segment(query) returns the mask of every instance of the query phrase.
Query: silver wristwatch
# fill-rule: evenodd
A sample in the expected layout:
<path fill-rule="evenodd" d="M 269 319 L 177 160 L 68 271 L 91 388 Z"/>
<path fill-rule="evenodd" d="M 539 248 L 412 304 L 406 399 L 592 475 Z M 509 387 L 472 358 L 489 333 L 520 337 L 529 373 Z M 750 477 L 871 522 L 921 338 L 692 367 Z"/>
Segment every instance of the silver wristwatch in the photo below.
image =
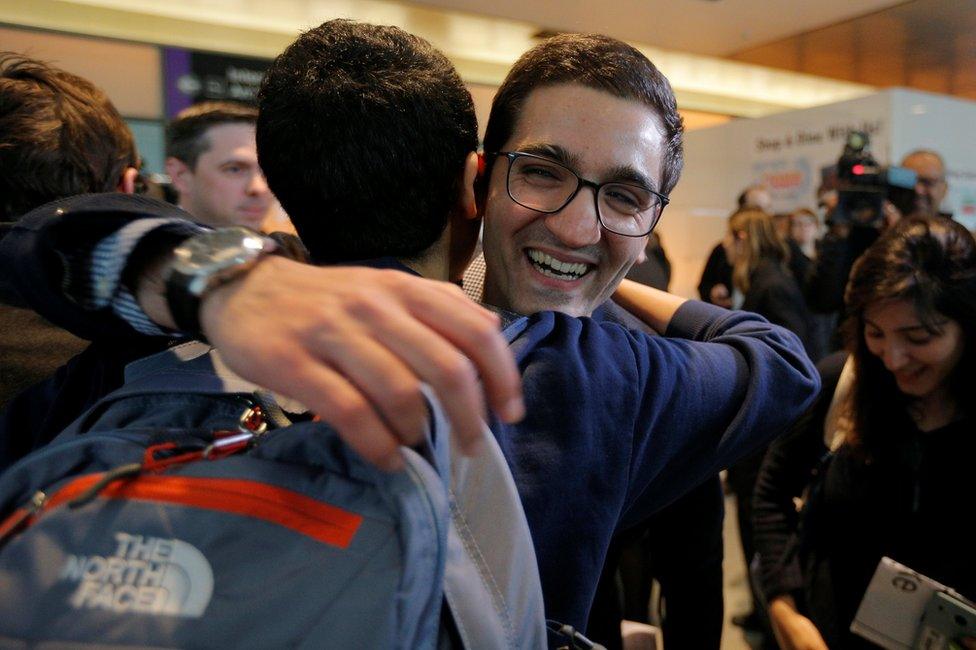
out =
<path fill-rule="evenodd" d="M 180 331 L 196 335 L 202 334 L 199 318 L 200 303 L 207 293 L 248 271 L 265 255 L 277 252 L 279 247 L 274 240 L 259 233 L 243 227 L 229 227 L 201 233 L 188 238 L 174 250 L 174 257 L 166 271 L 166 298 L 171 313 Z"/>

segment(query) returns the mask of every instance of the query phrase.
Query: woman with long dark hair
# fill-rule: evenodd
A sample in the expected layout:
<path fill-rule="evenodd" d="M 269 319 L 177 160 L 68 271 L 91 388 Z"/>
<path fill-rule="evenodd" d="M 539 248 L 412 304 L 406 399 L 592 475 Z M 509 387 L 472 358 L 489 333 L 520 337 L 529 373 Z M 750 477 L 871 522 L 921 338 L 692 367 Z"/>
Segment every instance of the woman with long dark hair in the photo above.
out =
<path fill-rule="evenodd" d="M 972 474 L 976 466 L 976 436 L 970 394 L 976 382 L 973 344 L 976 340 L 976 245 L 968 230 L 948 219 L 904 219 L 884 233 L 855 263 L 846 291 L 845 343 L 849 352 L 850 383 L 834 396 L 836 381 L 826 377 L 820 405 L 793 432 L 770 446 L 755 491 L 754 528 L 760 567 L 759 575 L 773 627 L 782 648 L 856 648 L 870 645 L 848 631 L 880 558 L 887 556 L 966 595 L 976 597 L 976 557 L 971 539 L 960 531 L 971 512 Z M 803 493 L 807 497 L 799 515 L 793 501 Z M 823 421 L 833 397 L 831 425 Z M 828 443 L 834 451 L 824 458 Z"/>

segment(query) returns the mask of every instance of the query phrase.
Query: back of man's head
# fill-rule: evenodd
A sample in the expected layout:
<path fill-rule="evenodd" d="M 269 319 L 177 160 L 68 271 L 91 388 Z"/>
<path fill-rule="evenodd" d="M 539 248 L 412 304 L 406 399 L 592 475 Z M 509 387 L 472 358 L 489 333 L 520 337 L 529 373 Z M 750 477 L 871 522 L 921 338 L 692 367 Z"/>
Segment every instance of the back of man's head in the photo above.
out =
<path fill-rule="evenodd" d="M 529 50 L 514 64 L 495 96 L 485 134 L 484 149 L 489 153 L 500 151 L 514 132 L 526 98 L 537 88 L 560 84 L 578 84 L 646 105 L 659 116 L 664 132 L 664 157 L 662 164 L 661 193 L 668 194 L 677 182 L 683 166 L 683 127 L 672 88 L 664 75 L 638 50 L 614 38 L 596 34 L 564 34 L 549 39 Z"/>
<path fill-rule="evenodd" d="M 169 123 L 166 130 L 166 155 L 180 160 L 191 169 L 195 169 L 198 158 L 209 149 L 210 145 L 207 136 L 207 131 L 216 126 L 224 124 L 256 124 L 258 112 L 256 108 L 239 103 L 223 101 L 212 101 L 195 104 L 179 112 Z"/>
<path fill-rule="evenodd" d="M 737 205 L 739 210 L 757 209 L 771 214 L 772 198 L 767 187 L 762 184 L 754 184 L 745 188 L 737 198 Z"/>
<path fill-rule="evenodd" d="M 269 68 L 260 91 L 257 139 L 259 161 L 270 185 L 316 262 L 327 263 L 390 256 L 407 259 L 420 255 L 439 239 L 457 200 L 466 157 L 477 148 L 477 126 L 471 96 L 449 61 L 426 41 L 397 29 L 334 19 L 302 34 Z"/>
<path fill-rule="evenodd" d="M 87 80 L 39 61 L 13 54 L 0 54 L 0 221 L 10 221 L 40 205 L 56 199 L 85 193 L 113 191 L 118 187 L 126 169 L 137 166 L 138 158 L 132 134 L 106 95 Z"/>

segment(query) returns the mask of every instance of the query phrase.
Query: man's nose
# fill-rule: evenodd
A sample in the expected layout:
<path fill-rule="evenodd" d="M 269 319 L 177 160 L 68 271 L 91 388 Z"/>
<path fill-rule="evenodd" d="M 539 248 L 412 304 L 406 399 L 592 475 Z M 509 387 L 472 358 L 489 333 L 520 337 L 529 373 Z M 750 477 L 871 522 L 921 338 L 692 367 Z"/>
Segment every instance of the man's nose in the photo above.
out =
<path fill-rule="evenodd" d="M 592 188 L 584 187 L 573 199 L 570 203 L 557 213 L 547 215 L 545 219 L 545 225 L 567 248 L 580 248 L 598 243 L 601 237 L 601 229 Z"/>
<path fill-rule="evenodd" d="M 252 175 L 247 188 L 248 193 L 252 195 L 260 195 L 269 193 L 269 188 L 265 177 L 262 172 L 257 172 Z"/>

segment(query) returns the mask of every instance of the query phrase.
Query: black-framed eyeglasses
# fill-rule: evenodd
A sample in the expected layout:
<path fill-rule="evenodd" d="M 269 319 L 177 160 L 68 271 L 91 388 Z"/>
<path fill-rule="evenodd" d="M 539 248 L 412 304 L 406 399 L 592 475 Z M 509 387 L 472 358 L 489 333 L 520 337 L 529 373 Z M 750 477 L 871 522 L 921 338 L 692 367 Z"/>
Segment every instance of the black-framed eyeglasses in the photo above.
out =
<path fill-rule="evenodd" d="M 616 181 L 603 183 L 597 183 L 583 178 L 574 171 L 562 164 L 541 156 L 529 153 L 500 151 L 488 155 L 504 156 L 509 160 L 506 183 L 508 195 L 518 205 L 545 214 L 557 213 L 566 207 L 585 186 L 593 190 L 597 216 L 601 226 L 609 232 L 630 237 L 642 237 L 648 235 L 655 227 L 665 206 L 670 202 L 668 197 L 641 185 Z"/>

